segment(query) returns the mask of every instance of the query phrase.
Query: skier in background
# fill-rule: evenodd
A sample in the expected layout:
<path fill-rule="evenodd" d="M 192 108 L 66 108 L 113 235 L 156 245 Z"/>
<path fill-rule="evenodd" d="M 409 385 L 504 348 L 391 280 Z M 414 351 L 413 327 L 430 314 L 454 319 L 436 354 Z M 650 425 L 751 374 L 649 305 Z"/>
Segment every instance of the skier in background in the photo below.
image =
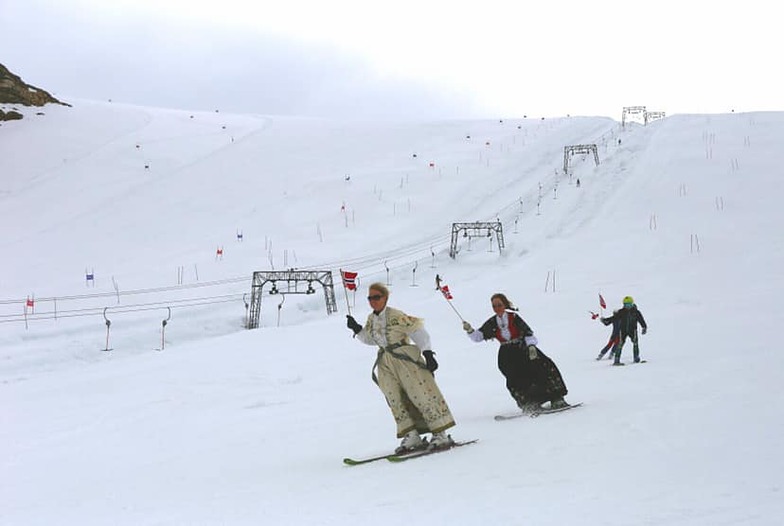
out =
<path fill-rule="evenodd" d="M 619 322 L 617 319 L 612 322 L 612 332 L 610 337 L 607 343 L 603 349 L 599 353 L 596 359 L 597 361 L 602 359 L 607 352 L 609 350 L 620 342 L 620 327 Z M 609 354 L 608 359 L 613 357 L 613 353 Z M 617 314 L 617 310 L 613 311 L 613 315 Z"/>
<path fill-rule="evenodd" d="M 387 306 L 390 291 L 382 283 L 372 283 L 369 288 L 368 300 L 372 309 L 363 328 L 351 315 L 347 315 L 347 326 L 362 343 L 375 346 L 379 348 L 372 377 L 383 393 L 397 425 L 397 437 L 403 439 L 395 453 L 403 453 L 424 448 L 437 449 L 450 447 L 455 443 L 445 431 L 455 425 L 454 419 L 434 378 L 434 373 L 438 366 L 433 353 L 429 335 L 425 329 L 423 320 Z M 432 432 L 430 443 L 419 435 Z"/>
<path fill-rule="evenodd" d="M 640 362 L 639 338 L 637 330 L 638 323 L 642 328 L 641 334 L 645 335 L 647 331 L 647 325 L 644 319 L 643 315 L 634 302 L 632 296 L 627 296 L 623 298 L 623 308 L 613 312 L 613 316 L 605 318 L 600 318 L 604 325 L 618 324 L 619 328 L 619 341 L 614 347 L 612 353 L 614 357 L 614 361 L 613 365 L 624 365 L 620 360 L 621 352 L 627 338 L 631 340 L 633 344 L 633 355 L 635 364 Z"/>
<path fill-rule="evenodd" d="M 473 342 L 480 342 L 494 338 L 500 342 L 498 354 L 498 368 L 506 379 L 506 387 L 520 409 L 527 414 L 540 410 L 543 403 L 549 401 L 551 409 L 568 407 L 564 397 L 568 391 L 556 364 L 537 347 L 538 341 L 529 325 L 517 314 L 517 310 L 503 293 L 496 293 L 491 296 L 491 306 L 496 315 L 483 323 L 479 330 L 474 330 L 467 321 L 463 321 L 463 328 Z"/>

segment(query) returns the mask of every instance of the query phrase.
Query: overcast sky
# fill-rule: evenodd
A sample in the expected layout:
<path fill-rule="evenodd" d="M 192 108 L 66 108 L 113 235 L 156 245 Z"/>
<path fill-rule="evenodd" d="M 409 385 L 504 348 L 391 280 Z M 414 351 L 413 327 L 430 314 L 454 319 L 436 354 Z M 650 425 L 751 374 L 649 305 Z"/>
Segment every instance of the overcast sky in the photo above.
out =
<path fill-rule="evenodd" d="M 622 106 L 639 105 L 670 114 L 784 109 L 784 85 L 777 65 L 782 33 L 767 1 L 720 2 L 660 0 L 656 2 L 550 0 L 546 2 L 399 0 L 392 2 L 348 0 L 315 1 L 219 0 L 0 0 L 0 62 L 27 81 L 64 99 L 83 98 L 176 108 L 284 115 L 417 118 L 605 115 L 620 119 Z"/>

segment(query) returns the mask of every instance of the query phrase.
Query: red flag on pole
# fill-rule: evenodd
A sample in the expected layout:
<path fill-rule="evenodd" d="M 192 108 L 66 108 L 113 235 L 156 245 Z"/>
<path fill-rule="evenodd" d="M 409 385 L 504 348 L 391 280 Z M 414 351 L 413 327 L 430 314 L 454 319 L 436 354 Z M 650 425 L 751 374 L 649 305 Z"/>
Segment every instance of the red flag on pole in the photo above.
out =
<path fill-rule="evenodd" d="M 34 307 L 34 300 L 28 297 L 26 301 L 26 306 L 32 308 Z"/>
<path fill-rule="evenodd" d="M 440 290 L 444 296 L 447 300 L 451 300 L 454 298 L 451 294 L 447 285 L 441 285 Z"/>
<path fill-rule="evenodd" d="M 602 309 L 605 309 L 606 307 L 606 303 L 604 299 L 600 293 L 599 295 L 599 303 Z"/>
<path fill-rule="evenodd" d="M 344 287 L 349 290 L 356 290 L 357 286 L 357 280 L 358 272 L 352 272 L 340 270 L 341 276 L 343 283 Z"/>

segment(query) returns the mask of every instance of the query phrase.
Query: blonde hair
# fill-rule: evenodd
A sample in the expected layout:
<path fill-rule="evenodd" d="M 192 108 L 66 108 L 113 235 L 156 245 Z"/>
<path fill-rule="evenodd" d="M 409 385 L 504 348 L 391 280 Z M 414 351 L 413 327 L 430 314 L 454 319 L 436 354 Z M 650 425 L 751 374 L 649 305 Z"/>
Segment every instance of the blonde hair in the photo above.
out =
<path fill-rule="evenodd" d="M 390 293 L 388 288 L 383 284 L 379 282 L 374 282 L 376 283 L 372 283 L 369 287 L 368 290 L 374 290 L 380 293 L 386 298 L 388 298 Z"/>

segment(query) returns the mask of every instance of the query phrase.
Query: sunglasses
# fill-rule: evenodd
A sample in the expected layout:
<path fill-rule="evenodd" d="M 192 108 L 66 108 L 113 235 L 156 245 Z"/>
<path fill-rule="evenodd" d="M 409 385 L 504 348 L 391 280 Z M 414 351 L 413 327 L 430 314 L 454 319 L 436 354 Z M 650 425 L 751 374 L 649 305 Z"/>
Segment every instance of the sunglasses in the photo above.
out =
<path fill-rule="evenodd" d="M 379 294 L 375 294 L 377 295 L 371 295 L 367 297 L 368 301 L 377 301 L 383 298 L 383 296 Z"/>

